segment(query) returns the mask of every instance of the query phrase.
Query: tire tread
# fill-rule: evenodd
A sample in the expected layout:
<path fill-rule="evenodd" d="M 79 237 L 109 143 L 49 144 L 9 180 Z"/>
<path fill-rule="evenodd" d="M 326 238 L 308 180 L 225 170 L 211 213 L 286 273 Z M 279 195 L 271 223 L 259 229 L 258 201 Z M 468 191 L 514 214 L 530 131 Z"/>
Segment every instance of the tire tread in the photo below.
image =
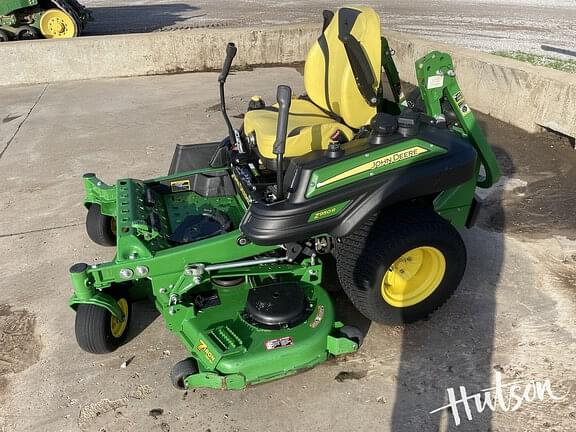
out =
<path fill-rule="evenodd" d="M 116 237 L 112 231 L 111 226 L 111 216 L 103 215 L 101 212 L 101 208 L 99 204 L 94 203 L 90 205 L 86 218 L 86 230 L 89 237 L 93 242 L 102 246 L 114 246 L 116 243 Z"/>
<path fill-rule="evenodd" d="M 336 253 L 338 276 L 344 290 L 357 309 L 368 318 L 374 321 L 387 323 L 410 322 L 425 319 L 444 304 L 453 293 L 461 280 L 466 264 L 466 253 L 464 244 L 457 230 L 447 221 L 430 209 L 412 206 L 403 206 L 392 209 L 387 209 L 385 213 L 371 218 L 367 222 L 337 244 Z M 410 250 L 409 243 L 415 232 L 423 238 L 433 238 L 441 234 L 443 241 L 453 246 L 461 256 L 461 262 L 456 262 L 454 266 L 453 283 L 446 287 L 440 296 L 435 294 L 429 299 L 434 301 L 424 309 L 423 305 L 428 299 L 419 304 L 401 309 L 387 306 L 390 316 L 382 317 L 382 307 L 374 301 L 374 289 L 380 290 L 368 278 L 376 273 L 383 262 L 390 261 L 389 250 L 399 249 Z M 386 304 L 382 299 L 379 303 Z"/>
<path fill-rule="evenodd" d="M 109 325 L 110 313 L 105 309 L 96 305 L 86 304 L 79 304 L 76 312 L 75 331 L 78 345 L 85 351 L 96 354 L 111 353 L 114 349 L 107 331 L 106 330 Z"/>

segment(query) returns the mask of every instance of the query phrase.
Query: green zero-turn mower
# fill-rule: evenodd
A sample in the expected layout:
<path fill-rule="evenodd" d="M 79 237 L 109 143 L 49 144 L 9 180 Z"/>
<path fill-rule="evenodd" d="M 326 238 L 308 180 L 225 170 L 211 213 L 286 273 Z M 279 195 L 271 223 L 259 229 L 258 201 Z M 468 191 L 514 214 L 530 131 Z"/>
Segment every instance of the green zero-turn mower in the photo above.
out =
<path fill-rule="evenodd" d="M 88 21 L 92 20 L 91 12 L 76 0 L 0 0 L 0 42 L 15 40 L 24 40 L 42 38 L 69 38 L 79 36 Z"/>
<path fill-rule="evenodd" d="M 322 285 L 323 257 L 333 253 L 341 285 L 357 309 L 370 320 L 381 322 L 409 322 L 424 318 L 444 303 L 459 285 L 465 269 L 467 252 L 457 229 L 472 225 L 479 208 L 474 189 L 491 186 L 500 176 L 494 156 L 457 83 L 452 59 L 447 53 L 433 52 L 416 61 L 419 94 L 405 99 L 387 40 L 380 37 L 380 18 L 371 8 L 346 6 L 333 13 L 325 11 L 323 31 L 308 53 L 304 73 L 306 96 L 293 99 L 289 86 L 278 86 L 277 104 L 268 107 L 258 96 L 251 99 L 241 130 L 233 128 L 225 110 L 224 85 L 237 48 L 230 42 L 220 80 L 221 105 L 229 136 L 215 145 L 178 146 L 168 176 L 149 180 L 121 179 L 109 186 L 92 174 L 84 174 L 88 234 L 97 244 L 117 246 L 114 261 L 93 265 L 78 263 L 69 269 L 75 291 L 69 303 L 76 311 L 76 335 L 79 346 L 91 353 L 106 353 L 118 347 L 127 335 L 132 301 L 151 297 L 169 329 L 180 337 L 190 356 L 173 367 L 170 377 L 177 388 L 204 387 L 234 389 L 283 377 L 314 366 L 333 356 L 356 352 L 363 339 L 362 331 L 337 321 L 330 298 Z"/>

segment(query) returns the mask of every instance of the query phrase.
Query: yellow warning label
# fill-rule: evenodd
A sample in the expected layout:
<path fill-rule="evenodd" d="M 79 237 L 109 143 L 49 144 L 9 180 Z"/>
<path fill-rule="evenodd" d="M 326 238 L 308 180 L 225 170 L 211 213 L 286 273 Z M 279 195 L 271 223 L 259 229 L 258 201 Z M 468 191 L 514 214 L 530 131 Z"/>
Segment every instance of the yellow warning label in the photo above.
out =
<path fill-rule="evenodd" d="M 199 340 L 199 343 L 196 348 L 198 351 L 203 352 L 205 356 L 210 362 L 214 362 L 215 360 L 215 356 L 209 349 L 207 345 L 203 340 Z"/>
<path fill-rule="evenodd" d="M 181 180 L 171 181 L 170 184 L 172 192 L 178 192 L 189 191 L 191 190 L 191 186 L 189 178 L 184 180 Z"/>
<path fill-rule="evenodd" d="M 245 190 L 241 182 L 234 173 L 231 176 L 233 180 L 241 194 L 246 204 L 251 204 L 252 200 Z"/>

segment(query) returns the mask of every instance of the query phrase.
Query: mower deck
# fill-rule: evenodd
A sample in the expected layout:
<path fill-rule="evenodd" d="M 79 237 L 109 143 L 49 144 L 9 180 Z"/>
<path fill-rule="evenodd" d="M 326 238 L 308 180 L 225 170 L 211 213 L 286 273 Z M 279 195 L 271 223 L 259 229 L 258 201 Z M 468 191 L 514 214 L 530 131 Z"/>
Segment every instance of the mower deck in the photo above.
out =
<path fill-rule="evenodd" d="M 325 361 L 329 356 L 355 352 L 359 344 L 339 333 L 344 324 L 334 321 L 333 307 L 325 290 L 321 288 L 322 266 L 318 258 L 305 260 L 298 264 L 289 262 L 277 247 L 264 247 L 251 244 L 238 229 L 247 208 L 242 193 L 237 193 L 227 169 L 206 169 L 147 181 L 119 179 L 115 186 L 108 186 L 91 173 L 84 178 L 89 197 L 98 197 L 102 209 L 114 211 L 116 223 L 117 253 L 114 262 L 92 267 L 77 265 L 71 270 L 76 289 L 70 305 L 89 301 L 108 308 L 117 319 L 122 320 L 123 314 L 114 298 L 101 291 L 101 287 L 129 282 L 133 291 L 152 297 L 158 310 L 163 314 L 167 327 L 178 335 L 197 362 L 197 372 L 186 377 L 185 386 L 234 389 L 288 375 Z M 285 310 L 276 310 L 284 303 L 274 304 L 274 297 L 265 301 L 248 297 L 264 290 L 279 294 L 279 302 L 290 300 L 292 296 L 282 296 L 283 289 L 291 286 L 302 293 L 302 309 L 292 313 L 298 318 L 295 322 Z M 226 251 L 245 247 L 246 257 L 265 252 L 265 256 L 230 265 L 218 265 Z M 271 323 L 261 319 L 270 308 L 269 322 L 277 316 L 279 320 Z M 177 236 L 184 226 L 187 234 Z M 194 242 L 193 250 L 186 246 Z M 297 350 L 285 349 L 297 345 Z"/>
<path fill-rule="evenodd" d="M 358 347 L 356 343 L 337 333 L 341 323 L 334 323 L 334 313 L 328 294 L 318 285 L 302 282 L 274 282 L 268 285 L 259 285 L 260 289 L 270 290 L 271 295 L 277 294 L 279 289 L 294 284 L 304 291 L 306 302 L 303 306 L 303 321 L 290 328 L 284 325 L 270 326 L 257 322 L 246 308 L 248 294 L 255 284 L 243 281 L 233 287 L 220 287 L 215 283 L 206 291 L 198 293 L 167 319 L 168 328 L 177 331 L 181 340 L 191 353 L 196 351 L 200 372 L 185 379 L 188 387 L 208 387 L 232 389 L 242 389 L 247 383 L 254 384 L 289 375 L 303 369 L 310 368 L 326 360 L 329 355 L 339 355 L 356 351 Z M 203 307 L 196 306 L 207 298 L 219 301 L 218 305 Z M 260 272 L 265 273 L 279 269 L 265 266 Z M 263 276 L 255 274 L 248 278 L 252 281 Z M 262 300 L 257 300 L 257 307 L 263 307 Z M 294 346 L 299 349 L 287 349 Z M 196 313 L 191 313 L 192 307 Z"/>

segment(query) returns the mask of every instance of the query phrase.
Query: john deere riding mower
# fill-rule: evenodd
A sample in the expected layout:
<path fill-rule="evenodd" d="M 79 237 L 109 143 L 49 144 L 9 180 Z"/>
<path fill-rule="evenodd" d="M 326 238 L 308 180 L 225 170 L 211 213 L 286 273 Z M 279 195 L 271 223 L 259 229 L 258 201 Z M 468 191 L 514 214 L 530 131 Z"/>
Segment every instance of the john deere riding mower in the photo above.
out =
<path fill-rule="evenodd" d="M 0 42 L 12 40 L 24 40 L 42 38 L 69 38 L 79 36 L 88 21 L 92 20 L 90 12 L 76 0 L 0 0 Z"/>
<path fill-rule="evenodd" d="M 334 308 L 323 284 L 326 256 L 334 255 L 341 285 L 359 312 L 375 322 L 410 322 L 426 317 L 446 301 L 461 282 L 466 263 L 466 250 L 457 229 L 472 225 L 479 208 L 474 189 L 491 185 L 500 177 L 495 158 L 458 86 L 451 58 L 447 53 L 433 52 L 416 61 L 420 102 L 404 99 L 387 40 L 380 37 L 380 19 L 371 8 L 346 6 L 335 13 L 325 12 L 322 34 L 308 53 L 304 72 L 305 96 L 293 98 L 289 86 L 277 87 L 277 104 L 268 107 L 259 97 L 252 98 L 241 129 L 234 129 L 225 111 L 224 86 L 237 47 L 229 43 L 223 69 L 219 77 L 222 110 L 229 134 L 205 159 L 206 145 L 178 147 L 168 176 L 148 180 L 122 179 L 109 186 L 92 174 L 84 175 L 88 234 L 96 243 L 117 247 L 114 261 L 97 265 L 75 264 L 69 269 L 75 292 L 69 303 L 76 311 L 76 337 L 81 348 L 92 353 L 111 352 L 123 342 L 129 327 L 132 301 L 151 297 L 169 329 L 179 337 L 190 355 L 172 369 L 171 378 L 177 388 L 207 387 L 233 389 L 282 377 L 314 366 L 333 356 L 356 352 L 364 337 L 360 330 L 336 320 Z"/>

